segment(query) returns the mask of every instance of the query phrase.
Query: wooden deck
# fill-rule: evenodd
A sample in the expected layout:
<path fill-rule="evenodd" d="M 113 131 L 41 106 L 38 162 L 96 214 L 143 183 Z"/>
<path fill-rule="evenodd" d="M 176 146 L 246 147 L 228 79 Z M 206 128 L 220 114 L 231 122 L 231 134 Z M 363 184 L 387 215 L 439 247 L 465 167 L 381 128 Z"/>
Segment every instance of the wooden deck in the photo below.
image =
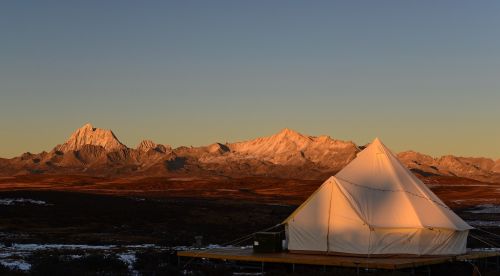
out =
<path fill-rule="evenodd" d="M 384 269 L 388 269 L 392 270 L 397 269 L 412 268 L 455 261 L 461 261 L 479 259 L 500 256 L 500 252 L 488 251 L 472 251 L 466 254 L 457 256 L 413 257 L 359 257 L 328 255 L 323 255 L 301 254 L 284 252 L 280 253 L 254 253 L 251 248 L 244 249 L 236 248 L 222 248 L 220 249 L 184 251 L 180 251 L 176 254 L 180 257 L 201 258 L 227 260 L 267 263 L 279 263 L 300 264 L 330 266 L 335 266 L 359 268 Z"/>

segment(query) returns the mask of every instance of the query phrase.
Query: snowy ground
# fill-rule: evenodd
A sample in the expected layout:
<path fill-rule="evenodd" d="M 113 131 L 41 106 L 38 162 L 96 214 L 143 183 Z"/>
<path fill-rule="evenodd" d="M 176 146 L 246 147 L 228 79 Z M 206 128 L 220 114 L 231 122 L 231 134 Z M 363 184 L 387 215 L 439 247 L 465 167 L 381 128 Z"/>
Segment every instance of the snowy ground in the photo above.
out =
<path fill-rule="evenodd" d="M 134 245 L 129 246 L 107 245 L 90 245 L 68 244 L 12 244 L 10 247 L 2 244 L 0 247 L 0 264 L 8 267 L 11 269 L 15 269 L 23 271 L 28 271 L 31 266 L 27 261 L 30 256 L 37 251 L 48 250 L 82 250 L 82 252 L 98 252 L 107 254 L 115 252 L 119 259 L 128 265 L 129 269 L 133 270 L 133 265 L 136 259 L 135 255 L 137 251 L 147 249 L 169 249 L 167 248 L 152 244 Z M 72 254 L 70 258 L 79 258 L 84 255 L 76 255 Z"/>
<path fill-rule="evenodd" d="M 153 244 L 129 245 L 95 245 L 73 244 L 21 244 L 15 243 L 7 247 L 5 244 L 0 244 L 0 264 L 15 270 L 29 271 L 32 265 L 27 261 L 31 255 L 37 251 L 50 250 L 68 250 L 68 252 L 74 252 L 74 250 L 81 250 L 83 254 L 76 254 L 72 253 L 68 255 L 72 258 L 81 258 L 86 254 L 91 252 L 93 253 L 97 252 L 105 254 L 115 254 L 122 261 L 127 264 L 130 271 L 134 274 L 133 268 L 136 260 L 136 253 L 147 249 L 166 250 L 177 250 L 175 251 L 194 249 L 193 247 L 188 246 L 166 247 Z M 223 248 L 226 246 L 215 245 L 210 245 L 200 248 L 195 248 L 204 250 L 209 249 Z M 232 246 L 227 246 L 225 248 L 229 248 Z"/>
<path fill-rule="evenodd" d="M 50 205 L 46 202 L 41 200 L 37 200 L 24 198 L 0 198 L 0 205 L 12 206 L 13 205 L 23 205 L 27 204 L 38 205 Z"/>
<path fill-rule="evenodd" d="M 492 220 L 490 215 L 500 214 L 500 206 L 493 204 L 480 204 L 470 210 L 465 211 L 468 213 L 477 214 L 473 219 L 467 220 L 467 223 L 474 227 L 500 227 L 500 222 L 495 216 Z M 487 219 L 481 219 L 482 217 L 480 215 L 486 216 Z"/>
<path fill-rule="evenodd" d="M 465 221 L 471 226 L 476 227 L 499 227 L 500 225 L 500 221 L 496 221 L 478 220 L 469 220 Z"/>
<path fill-rule="evenodd" d="M 476 207 L 476 209 L 468 211 L 468 212 L 472 213 L 483 214 L 499 214 L 500 212 L 500 207 L 499 205 L 489 204 L 481 204 Z"/>

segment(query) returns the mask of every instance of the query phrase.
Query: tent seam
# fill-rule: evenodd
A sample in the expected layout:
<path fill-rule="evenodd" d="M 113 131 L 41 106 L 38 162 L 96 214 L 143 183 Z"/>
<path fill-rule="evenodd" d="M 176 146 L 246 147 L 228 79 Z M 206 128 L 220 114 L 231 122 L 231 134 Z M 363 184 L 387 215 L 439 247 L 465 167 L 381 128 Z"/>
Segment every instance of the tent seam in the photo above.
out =
<path fill-rule="evenodd" d="M 345 193 L 343 189 L 344 188 L 340 188 L 342 185 L 336 181 L 335 182 L 339 188 L 339 190 L 345 198 L 351 207 L 358 216 L 362 222 L 368 226 L 368 227 L 372 227 L 371 226 L 366 220 L 367 219 L 363 217 L 358 210 L 351 201 L 351 200 Z M 344 180 L 340 178 L 339 179 L 344 181 L 346 180 Z M 335 176 L 335 178 L 337 178 L 339 177 Z M 347 180 L 346 182 L 348 182 Z"/>
<path fill-rule="evenodd" d="M 331 187 L 329 203 L 328 223 L 327 230 L 327 235 L 326 239 L 327 245 L 327 252 L 330 252 L 329 243 L 330 231 L 331 215 L 333 207 L 332 207 L 333 189 L 333 183 L 331 183 Z"/>
<path fill-rule="evenodd" d="M 309 196 L 300 206 L 282 222 L 282 224 L 286 224 L 287 223 L 297 215 L 301 209 L 303 209 L 307 204 L 307 203 L 311 201 L 313 197 L 317 194 L 328 181 L 329 180 L 333 178 L 333 176 L 332 176 L 328 179 Z"/>
<path fill-rule="evenodd" d="M 452 210 L 447 206 L 434 200 L 430 199 L 427 198 L 411 192 L 407 191 L 403 189 L 399 190 L 393 190 L 376 188 L 370 187 L 356 183 L 350 181 L 337 176 L 334 176 L 337 178 L 350 184 L 363 188 L 380 191 L 383 192 L 401 192 L 417 197 L 421 198 L 426 199 L 439 205 L 447 209 L 448 209 Z"/>
<path fill-rule="evenodd" d="M 381 149 L 384 153 L 385 156 L 384 156 L 391 165 L 389 167 L 391 175 L 395 178 L 397 184 L 401 189 L 401 190 L 405 191 L 397 174 L 393 165 L 389 157 L 390 152 L 389 154 L 382 146 Z M 409 199 L 408 193 L 404 193 L 405 197 L 407 201 L 411 207 L 415 216 L 416 216 L 418 220 L 420 225 L 424 227 L 424 225 L 422 225 L 422 219 L 413 205 L 413 203 L 410 198 Z M 421 197 L 428 199 L 426 197 L 422 196 Z"/>

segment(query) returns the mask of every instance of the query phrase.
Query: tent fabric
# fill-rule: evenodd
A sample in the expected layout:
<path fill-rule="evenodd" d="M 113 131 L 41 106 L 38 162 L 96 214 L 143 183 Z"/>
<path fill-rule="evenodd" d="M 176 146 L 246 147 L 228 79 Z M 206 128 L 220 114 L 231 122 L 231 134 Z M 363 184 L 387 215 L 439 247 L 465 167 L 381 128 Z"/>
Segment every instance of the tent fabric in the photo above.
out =
<path fill-rule="evenodd" d="M 468 230 L 473 229 L 450 209 L 400 162 L 394 154 L 381 143 L 379 139 L 375 139 L 369 146 L 359 153 L 357 157 L 337 174 L 326 181 L 289 217 L 285 220 L 288 250 L 296 251 L 334 252 L 365 255 L 378 254 L 446 255 L 465 253 Z"/>

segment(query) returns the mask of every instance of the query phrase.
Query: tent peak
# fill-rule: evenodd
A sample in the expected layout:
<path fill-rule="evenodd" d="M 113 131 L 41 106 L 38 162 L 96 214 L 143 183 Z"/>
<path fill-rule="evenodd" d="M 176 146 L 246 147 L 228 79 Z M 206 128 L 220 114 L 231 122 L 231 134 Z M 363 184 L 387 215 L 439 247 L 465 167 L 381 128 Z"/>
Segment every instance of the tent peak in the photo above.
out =
<path fill-rule="evenodd" d="M 373 139 L 372 142 L 366 145 L 361 152 L 358 153 L 358 155 L 363 153 L 363 154 L 367 152 L 373 152 L 374 148 L 375 150 L 375 152 L 379 152 L 383 149 L 385 149 L 387 148 L 378 137 L 377 137 Z"/>
<path fill-rule="evenodd" d="M 372 141 L 372 144 L 383 144 L 381 140 L 377 137 Z"/>

